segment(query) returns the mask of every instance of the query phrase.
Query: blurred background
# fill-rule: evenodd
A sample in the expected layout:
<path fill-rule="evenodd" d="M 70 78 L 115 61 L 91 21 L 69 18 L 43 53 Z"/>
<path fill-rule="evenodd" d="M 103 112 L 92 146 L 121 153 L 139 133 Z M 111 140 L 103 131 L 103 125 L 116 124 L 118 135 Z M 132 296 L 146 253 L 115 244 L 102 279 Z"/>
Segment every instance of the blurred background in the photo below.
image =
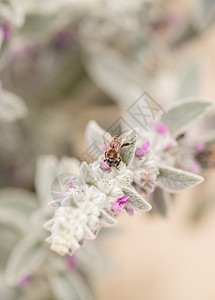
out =
<path fill-rule="evenodd" d="M 97 243 L 91 243 L 72 259 L 59 257 L 50 251 L 44 240 L 47 235 L 42 226 L 44 222 L 51 214 L 47 204 L 50 179 L 60 171 L 74 171 L 80 162 L 71 160 L 71 156 L 83 160 L 87 145 L 84 132 L 87 122 L 94 118 L 103 128 L 107 128 L 120 117 L 125 118 L 126 109 L 145 91 L 162 107 L 182 98 L 195 96 L 201 99 L 215 99 L 214 79 L 215 75 L 215 2 L 211 0 L 83 0 L 78 1 L 72 0 L 0 0 L 0 212 L 0 299 L 30 299 L 41 300 L 87 299 L 188 300 L 215 299 L 215 278 L 215 196 L 214 183 L 215 175 L 213 167 L 204 171 L 205 182 L 195 189 L 176 195 L 164 215 L 156 207 L 152 213 L 136 213 L 132 218 L 126 215 L 120 216 L 118 229 L 101 233 Z M 194 132 L 215 128 L 215 120 L 212 116 L 194 128 Z"/>

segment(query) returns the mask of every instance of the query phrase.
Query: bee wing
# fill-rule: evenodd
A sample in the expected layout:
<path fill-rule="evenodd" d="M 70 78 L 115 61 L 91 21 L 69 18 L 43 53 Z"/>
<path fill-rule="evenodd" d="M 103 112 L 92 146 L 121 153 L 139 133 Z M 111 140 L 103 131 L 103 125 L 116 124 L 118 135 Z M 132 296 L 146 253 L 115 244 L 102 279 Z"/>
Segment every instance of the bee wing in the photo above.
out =
<path fill-rule="evenodd" d="M 126 141 L 128 137 L 128 133 L 125 133 L 120 136 L 122 144 L 123 145 Z"/>
<path fill-rule="evenodd" d="M 113 138 L 112 137 L 108 132 L 105 132 L 103 137 L 105 146 L 109 146 L 109 145 Z"/>

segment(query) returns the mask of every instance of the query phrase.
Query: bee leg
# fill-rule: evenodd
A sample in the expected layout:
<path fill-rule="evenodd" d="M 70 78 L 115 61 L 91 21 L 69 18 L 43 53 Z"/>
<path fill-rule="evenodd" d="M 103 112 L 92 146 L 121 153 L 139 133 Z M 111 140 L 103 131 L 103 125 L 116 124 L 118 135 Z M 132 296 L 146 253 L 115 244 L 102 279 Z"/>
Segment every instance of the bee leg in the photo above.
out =
<path fill-rule="evenodd" d="M 132 143 L 124 143 L 121 148 L 128 146 L 133 144 L 135 142 L 130 142 Z"/>
<path fill-rule="evenodd" d="M 119 158 L 119 160 L 116 165 L 116 169 L 119 170 L 119 168 L 118 167 L 121 161 L 121 158 Z"/>

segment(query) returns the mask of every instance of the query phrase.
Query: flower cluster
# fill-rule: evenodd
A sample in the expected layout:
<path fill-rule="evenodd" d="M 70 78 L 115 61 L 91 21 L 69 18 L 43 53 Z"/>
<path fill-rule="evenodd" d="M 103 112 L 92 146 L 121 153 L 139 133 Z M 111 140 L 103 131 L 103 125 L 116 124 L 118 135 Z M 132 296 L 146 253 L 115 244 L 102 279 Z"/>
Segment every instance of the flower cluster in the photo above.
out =
<path fill-rule="evenodd" d="M 85 240 L 94 239 L 101 228 L 116 225 L 116 216 L 126 211 L 129 215 L 133 215 L 135 210 L 147 211 L 151 209 L 151 205 L 144 199 L 149 199 L 156 187 L 172 192 L 177 192 L 193 186 L 200 183 L 203 179 L 202 177 L 186 171 L 175 168 L 178 147 L 177 134 L 173 134 L 173 129 L 177 126 L 169 120 L 177 121 L 177 117 L 172 119 L 172 109 L 170 109 L 163 119 L 153 125 L 149 133 L 140 128 L 135 128 L 134 130 L 127 133 L 127 140 L 130 146 L 124 147 L 120 150 L 121 161 L 118 167 L 110 167 L 104 160 L 104 154 L 90 164 L 83 162 L 80 167 L 80 176 L 72 175 L 67 181 L 67 188 L 62 195 L 49 204 L 56 209 L 54 217 L 45 224 L 45 228 L 52 233 L 47 240 L 51 245 L 51 249 L 62 255 L 68 254 L 70 255 L 77 249 L 84 245 Z M 91 143 L 95 142 L 94 138 L 98 138 L 97 142 L 101 146 L 102 137 L 105 131 L 100 127 L 94 121 L 90 121 L 87 127 L 87 136 L 92 138 Z M 204 107 L 209 103 L 203 103 Z M 188 117 L 187 123 L 191 121 Z M 186 102 L 184 105 L 186 110 Z M 101 148 L 105 151 L 105 147 Z"/>

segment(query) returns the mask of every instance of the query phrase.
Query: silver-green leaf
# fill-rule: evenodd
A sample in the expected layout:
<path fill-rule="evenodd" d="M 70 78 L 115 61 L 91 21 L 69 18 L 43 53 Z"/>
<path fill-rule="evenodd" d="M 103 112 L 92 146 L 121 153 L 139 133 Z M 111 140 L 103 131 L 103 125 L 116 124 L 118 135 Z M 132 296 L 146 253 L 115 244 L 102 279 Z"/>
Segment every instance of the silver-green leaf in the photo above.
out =
<path fill-rule="evenodd" d="M 157 184 L 162 188 L 170 192 L 174 193 L 179 192 L 188 188 L 190 188 L 200 183 L 204 180 L 201 176 L 185 171 L 183 171 L 179 169 L 167 166 L 160 166 L 159 171 L 160 172 L 157 178 Z"/>
<path fill-rule="evenodd" d="M 4 188 L 6 189 L 1 189 L 0 194 L 0 216 L 1 222 L 12 225 L 24 232 L 28 231 L 28 224 L 30 215 L 38 208 L 37 200 L 34 194 L 19 188 Z"/>
<path fill-rule="evenodd" d="M 137 134 L 137 130 L 134 130 L 129 132 L 128 137 L 126 142 L 130 142 L 133 143 L 129 146 L 122 148 L 120 152 L 120 155 L 122 159 L 122 161 L 128 165 L 132 163 L 135 154 L 136 144 Z"/>
<path fill-rule="evenodd" d="M 21 118 L 25 117 L 27 110 L 26 106 L 24 102 L 21 98 L 14 94 L 7 91 L 2 90 L 0 94 L 0 120 L 4 121 L 5 122 L 13 122 Z"/>
<path fill-rule="evenodd" d="M 124 194 L 129 196 L 130 197 L 129 202 L 130 205 L 135 209 L 143 211 L 149 211 L 151 209 L 151 205 L 139 194 L 133 189 L 128 187 L 123 187 L 122 190 Z"/>
<path fill-rule="evenodd" d="M 115 225 L 117 224 L 117 220 L 111 216 L 105 211 L 101 209 L 100 212 L 100 216 L 101 224 L 106 227 L 116 226 Z"/>
<path fill-rule="evenodd" d="M 43 243 L 38 237 L 33 234 L 29 234 L 31 235 L 26 236 L 16 245 L 11 254 L 8 260 L 6 268 L 6 280 L 9 285 L 16 285 L 19 281 L 35 272 L 39 268 L 43 262 L 45 258 L 47 253 L 46 248 L 43 247 Z"/>
<path fill-rule="evenodd" d="M 80 174 L 82 179 L 88 184 L 92 185 L 96 185 L 97 183 L 97 181 L 95 175 L 94 175 L 92 170 L 90 166 L 85 162 L 84 161 L 81 165 L 80 170 Z"/>
<path fill-rule="evenodd" d="M 101 128 L 96 121 L 92 120 L 90 120 L 87 125 L 86 127 L 85 134 L 88 145 L 90 146 L 94 144 L 96 144 L 99 148 L 99 146 L 104 144 L 103 135 L 104 137 L 104 129 Z"/>
<path fill-rule="evenodd" d="M 168 126 L 169 129 L 171 134 L 176 137 L 178 135 L 182 133 L 186 128 L 189 125 L 206 112 L 208 111 L 208 109 L 212 107 L 212 103 L 205 101 L 192 100 L 188 99 L 183 101 L 177 102 L 177 104 L 172 107 L 162 115 L 161 120 L 161 122 Z"/>

